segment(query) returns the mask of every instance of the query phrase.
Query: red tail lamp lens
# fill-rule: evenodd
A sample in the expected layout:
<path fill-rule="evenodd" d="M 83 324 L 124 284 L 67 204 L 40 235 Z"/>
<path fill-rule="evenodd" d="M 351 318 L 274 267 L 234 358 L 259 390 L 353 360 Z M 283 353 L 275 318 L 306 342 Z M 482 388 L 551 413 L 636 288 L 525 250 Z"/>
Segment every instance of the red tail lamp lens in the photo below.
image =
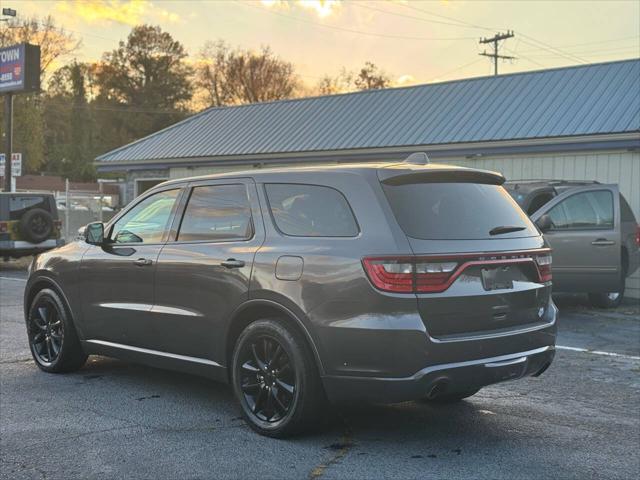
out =
<path fill-rule="evenodd" d="M 552 280 L 552 256 L 549 254 L 545 254 L 536 256 L 535 259 L 537 264 L 541 282 L 547 282 Z"/>
<path fill-rule="evenodd" d="M 413 290 L 413 265 L 410 259 L 406 259 L 398 258 L 394 259 L 390 258 L 364 258 L 363 263 L 366 271 L 372 283 L 379 289 L 392 292 L 411 293 Z"/>

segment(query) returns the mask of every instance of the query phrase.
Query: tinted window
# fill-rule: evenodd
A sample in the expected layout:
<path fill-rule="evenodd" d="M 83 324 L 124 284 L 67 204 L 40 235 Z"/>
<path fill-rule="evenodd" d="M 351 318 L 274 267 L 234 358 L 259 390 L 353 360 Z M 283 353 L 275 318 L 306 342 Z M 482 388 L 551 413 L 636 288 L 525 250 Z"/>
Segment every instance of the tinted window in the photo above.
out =
<path fill-rule="evenodd" d="M 169 226 L 168 223 L 180 189 L 162 191 L 143 200 L 126 213 L 113 226 L 110 237 L 114 243 L 156 243 L 162 241 L 163 237 Z"/>
<path fill-rule="evenodd" d="M 277 227 L 284 234 L 294 236 L 303 236 L 350 237 L 358 234 L 358 227 L 348 202 L 340 192 L 330 187 L 309 185 L 289 184 L 267 184 L 265 186 L 271 211 Z"/>
<path fill-rule="evenodd" d="M 192 192 L 181 224 L 178 237 L 178 241 L 203 241 L 207 240 L 214 241 L 238 239 L 247 239 L 251 237 L 252 231 L 251 212 L 246 187 L 242 184 L 234 184 L 232 185 L 222 185 L 195 187 Z"/>
<path fill-rule="evenodd" d="M 630 222 L 637 223 L 633 212 L 630 206 L 622 194 L 620 194 L 621 221 L 626 222 Z"/>
<path fill-rule="evenodd" d="M 537 231 L 526 215 L 505 189 L 497 185 L 466 183 L 415 183 L 398 185 L 383 185 L 384 192 L 401 227 L 408 236 L 420 239 L 475 239 L 524 237 L 538 235 Z M 514 227 L 522 229 L 492 236 L 489 232 L 500 226 Z"/>
<path fill-rule="evenodd" d="M 579 193 L 570 196 L 551 209 L 549 213 L 552 223 L 553 229 L 608 228 L 612 228 L 614 223 L 613 202 L 612 192 L 604 190 Z"/>
<path fill-rule="evenodd" d="M 49 205 L 49 197 L 35 196 L 12 196 L 9 203 L 10 215 L 10 220 L 20 220 L 23 215 L 30 209 L 39 208 L 48 211 L 50 210 Z"/>

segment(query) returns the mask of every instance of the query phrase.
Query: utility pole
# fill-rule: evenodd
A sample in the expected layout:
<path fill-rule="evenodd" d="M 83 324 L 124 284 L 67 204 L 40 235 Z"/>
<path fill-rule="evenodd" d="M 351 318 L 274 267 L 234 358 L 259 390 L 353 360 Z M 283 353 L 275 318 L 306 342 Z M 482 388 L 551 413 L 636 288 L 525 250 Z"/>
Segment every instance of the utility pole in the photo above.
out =
<path fill-rule="evenodd" d="M 8 92 L 5 96 L 5 105 L 4 109 L 5 125 L 4 129 L 5 139 L 5 151 L 4 186 L 4 191 L 9 192 L 13 191 L 12 186 L 12 145 L 13 127 L 12 122 L 13 118 L 13 94 Z"/>
<path fill-rule="evenodd" d="M 505 33 L 501 33 L 497 34 L 490 38 L 484 38 L 479 41 L 480 44 L 493 44 L 493 53 L 487 53 L 486 50 L 478 55 L 489 57 L 493 59 L 494 65 L 494 75 L 498 76 L 498 59 L 508 59 L 513 60 L 517 57 L 502 55 L 498 54 L 498 42 L 514 37 L 514 31 L 508 31 Z"/>

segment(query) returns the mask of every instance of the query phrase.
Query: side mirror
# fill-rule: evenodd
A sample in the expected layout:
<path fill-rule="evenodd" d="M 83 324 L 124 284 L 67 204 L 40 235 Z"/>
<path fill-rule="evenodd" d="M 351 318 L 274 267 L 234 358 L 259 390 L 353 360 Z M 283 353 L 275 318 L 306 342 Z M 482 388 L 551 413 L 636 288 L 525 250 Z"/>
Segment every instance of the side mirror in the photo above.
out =
<path fill-rule="evenodd" d="M 84 232 L 85 242 L 92 245 L 103 245 L 104 241 L 104 224 L 101 222 L 95 222 L 87 225 Z"/>
<path fill-rule="evenodd" d="M 551 229 L 552 225 L 551 217 L 547 214 L 543 214 L 536 222 L 536 224 L 540 231 L 544 233 Z"/>

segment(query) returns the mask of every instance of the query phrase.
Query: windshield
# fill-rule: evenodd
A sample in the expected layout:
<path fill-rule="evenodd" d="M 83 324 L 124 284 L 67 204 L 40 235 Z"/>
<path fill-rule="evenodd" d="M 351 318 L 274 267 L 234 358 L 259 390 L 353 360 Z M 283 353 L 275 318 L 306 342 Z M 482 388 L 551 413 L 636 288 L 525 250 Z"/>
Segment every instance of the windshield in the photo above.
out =
<path fill-rule="evenodd" d="M 382 185 L 387 198 L 401 227 L 409 237 L 420 239 L 478 239 L 526 237 L 539 235 L 537 230 L 523 211 L 502 186 L 472 183 L 414 183 L 399 185 Z"/>

